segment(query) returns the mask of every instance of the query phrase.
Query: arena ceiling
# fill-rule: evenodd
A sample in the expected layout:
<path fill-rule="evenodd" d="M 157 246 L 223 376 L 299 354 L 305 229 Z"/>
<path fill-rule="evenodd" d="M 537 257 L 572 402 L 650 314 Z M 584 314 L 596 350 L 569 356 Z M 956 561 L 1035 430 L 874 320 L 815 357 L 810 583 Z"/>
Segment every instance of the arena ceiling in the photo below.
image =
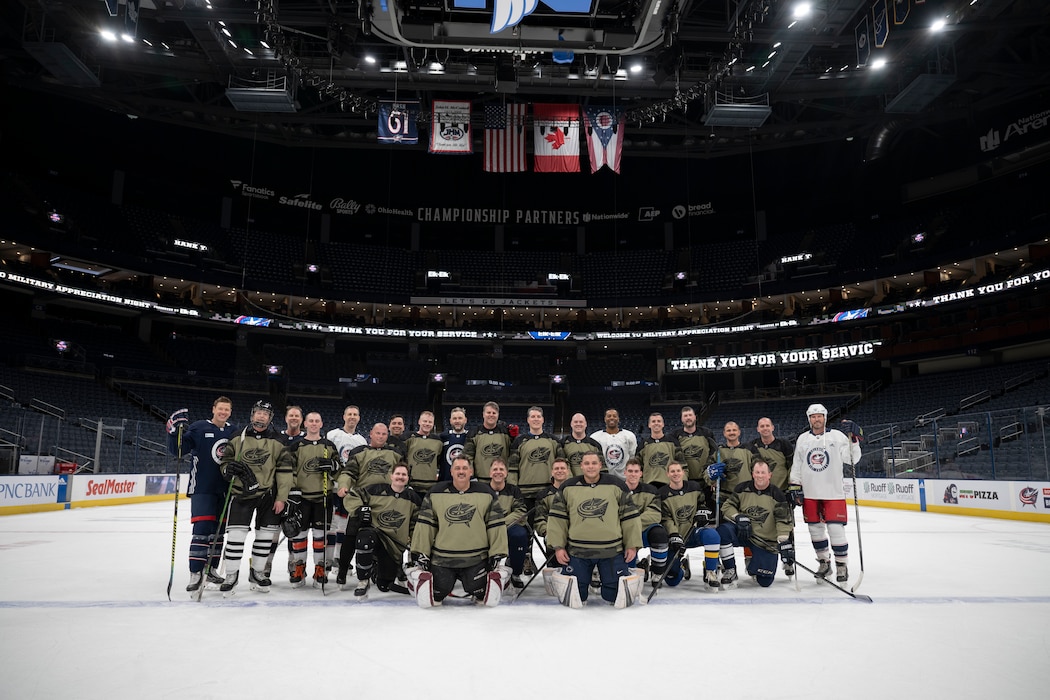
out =
<path fill-rule="evenodd" d="M 125 0 L 24 0 L 3 4 L 3 75 L 8 87 L 31 99 L 35 91 L 47 92 L 129 116 L 297 146 L 375 148 L 377 99 L 419 99 L 425 113 L 433 99 L 471 100 L 479 145 L 484 105 L 513 101 L 620 105 L 628 114 L 624 148 L 632 155 L 702 158 L 855 138 L 868 139 L 868 157 L 877 159 L 900 134 L 912 129 L 948 129 L 978 114 L 1045 92 L 1050 84 L 1050 2 L 1035 0 L 812 0 L 810 13 L 798 16 L 794 0 L 140 0 L 137 25 L 128 22 Z M 868 58 L 858 60 L 858 31 L 864 35 Z M 888 8 L 884 25 L 872 6 Z M 937 19 L 945 21 L 939 32 L 930 29 Z"/>

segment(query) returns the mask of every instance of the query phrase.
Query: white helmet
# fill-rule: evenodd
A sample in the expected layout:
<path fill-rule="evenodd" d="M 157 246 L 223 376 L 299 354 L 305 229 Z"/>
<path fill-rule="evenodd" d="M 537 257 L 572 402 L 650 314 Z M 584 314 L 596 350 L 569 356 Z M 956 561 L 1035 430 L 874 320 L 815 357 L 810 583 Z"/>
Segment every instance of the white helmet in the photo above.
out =
<path fill-rule="evenodd" d="M 806 413 L 807 417 L 816 414 L 822 414 L 827 416 L 828 412 L 826 408 L 823 404 L 816 403 L 809 406 Z"/>

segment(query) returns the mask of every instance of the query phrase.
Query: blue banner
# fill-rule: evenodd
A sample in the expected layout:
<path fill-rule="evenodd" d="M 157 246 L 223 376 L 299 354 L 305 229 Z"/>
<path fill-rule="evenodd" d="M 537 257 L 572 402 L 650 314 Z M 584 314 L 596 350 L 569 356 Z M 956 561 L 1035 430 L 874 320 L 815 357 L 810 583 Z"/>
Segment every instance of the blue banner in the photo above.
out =
<path fill-rule="evenodd" d="M 410 101 L 380 101 L 378 113 L 378 142 L 383 143 L 410 145 L 418 144 L 418 130 L 417 125 L 419 110 L 419 103 L 417 99 Z"/>

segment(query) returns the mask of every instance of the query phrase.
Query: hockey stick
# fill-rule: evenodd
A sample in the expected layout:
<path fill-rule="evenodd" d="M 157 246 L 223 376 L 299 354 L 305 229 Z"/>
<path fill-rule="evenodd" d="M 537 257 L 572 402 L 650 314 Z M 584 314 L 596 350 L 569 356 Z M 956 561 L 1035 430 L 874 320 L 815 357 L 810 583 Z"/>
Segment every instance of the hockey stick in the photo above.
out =
<path fill-rule="evenodd" d="M 325 504 L 324 517 L 324 531 L 327 542 L 327 534 L 329 526 L 328 517 L 329 510 L 327 506 L 328 502 L 328 493 L 329 489 L 328 480 L 328 470 L 322 471 L 323 485 L 323 498 L 321 502 Z M 327 571 L 322 571 L 321 585 L 322 595 L 327 596 L 325 585 L 327 578 Z M 326 447 L 323 454 L 326 460 L 328 457 L 328 452 Z M 321 569 L 324 569 L 323 564 Z"/>
<path fill-rule="evenodd" d="M 855 584 L 851 588 L 851 592 L 856 592 L 859 588 L 862 582 L 864 574 L 864 562 L 859 513 L 859 505 L 857 491 L 856 471 L 851 444 L 850 449 L 850 463 L 852 478 L 853 497 L 855 509 L 855 520 L 857 529 L 859 561 L 860 565 L 860 573 Z M 850 438 L 853 437 L 851 432 Z"/>
<path fill-rule="evenodd" d="M 177 430 L 177 447 L 176 478 L 174 502 L 171 565 L 169 579 L 167 586 L 167 596 L 170 603 L 171 600 L 171 592 L 173 585 L 176 557 L 177 525 L 179 494 L 182 461 L 183 457 L 182 450 L 183 425 L 180 423 Z"/>
<path fill-rule="evenodd" d="M 862 602 L 872 603 L 873 601 L 871 597 L 864 595 L 856 594 L 849 590 L 826 578 L 821 577 L 817 577 L 819 581 L 821 581 L 839 590 L 852 598 Z M 816 576 L 816 572 L 808 567 L 795 560 L 795 565 Z"/>
<path fill-rule="evenodd" d="M 524 585 L 509 602 L 508 604 L 516 601 L 536 578 L 541 575 L 543 570 L 549 566 L 556 556 L 556 552 L 553 551 L 546 559 L 542 567 L 537 568 L 536 570 Z M 534 531 L 533 535 L 534 539 L 538 538 Z"/>
<path fill-rule="evenodd" d="M 212 570 L 211 562 L 215 554 L 215 545 L 219 541 L 220 533 L 224 534 L 225 522 L 230 502 L 231 502 L 233 485 L 231 480 L 228 486 L 223 506 L 216 527 L 216 531 L 213 536 L 207 551 L 205 567 L 203 573 L 201 584 L 195 593 L 197 603 L 201 601 L 204 589 Z"/>

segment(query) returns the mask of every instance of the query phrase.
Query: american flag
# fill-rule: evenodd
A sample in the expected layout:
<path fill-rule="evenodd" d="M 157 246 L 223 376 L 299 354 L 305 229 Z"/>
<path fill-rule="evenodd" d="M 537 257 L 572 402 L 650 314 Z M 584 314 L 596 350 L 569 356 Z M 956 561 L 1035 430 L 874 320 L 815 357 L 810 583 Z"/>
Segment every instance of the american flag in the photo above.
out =
<path fill-rule="evenodd" d="M 509 104 L 505 106 L 485 106 L 484 111 L 484 172 L 523 172 L 527 170 L 525 154 L 525 131 L 524 127 L 526 110 L 526 104 Z"/>

